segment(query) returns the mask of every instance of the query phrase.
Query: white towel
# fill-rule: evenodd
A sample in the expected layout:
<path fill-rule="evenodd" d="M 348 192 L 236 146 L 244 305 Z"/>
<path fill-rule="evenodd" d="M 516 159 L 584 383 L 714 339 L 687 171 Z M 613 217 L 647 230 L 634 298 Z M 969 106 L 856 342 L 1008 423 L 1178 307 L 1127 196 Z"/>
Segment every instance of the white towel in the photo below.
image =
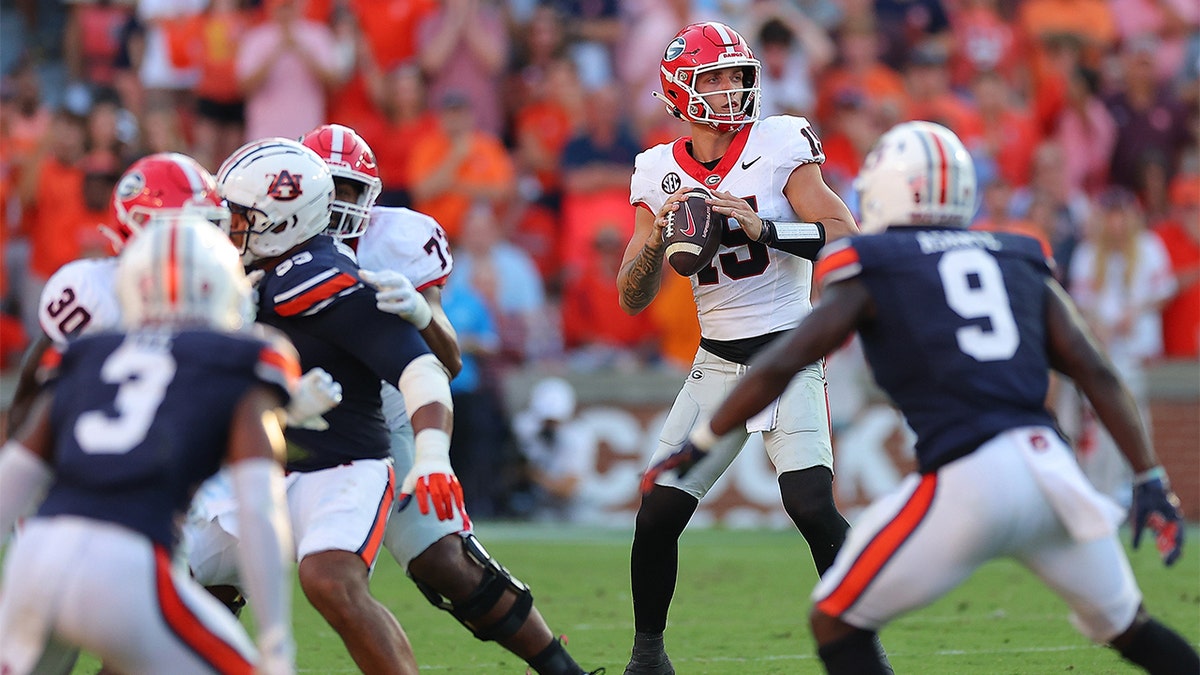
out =
<path fill-rule="evenodd" d="M 776 426 L 777 422 L 780 399 L 777 398 L 758 413 L 748 419 L 746 423 L 747 432 L 752 433 L 759 431 L 770 431 Z"/>
<path fill-rule="evenodd" d="M 1097 491 L 1085 477 L 1067 446 L 1052 430 L 1045 428 L 1027 428 L 1010 431 L 1037 484 L 1065 527 L 1076 541 L 1083 542 L 1113 535 L 1125 517 L 1125 512 L 1114 501 Z"/>

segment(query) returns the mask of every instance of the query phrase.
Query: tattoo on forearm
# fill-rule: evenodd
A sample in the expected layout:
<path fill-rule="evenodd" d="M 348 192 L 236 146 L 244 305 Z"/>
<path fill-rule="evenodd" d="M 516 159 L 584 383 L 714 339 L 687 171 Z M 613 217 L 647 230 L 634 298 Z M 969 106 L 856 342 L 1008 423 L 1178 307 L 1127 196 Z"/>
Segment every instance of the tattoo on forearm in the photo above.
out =
<path fill-rule="evenodd" d="M 647 244 L 630 263 L 625 283 L 621 289 L 622 300 L 627 307 L 639 310 L 650 304 L 656 294 L 661 282 L 662 266 L 661 244 L 657 246 Z"/>

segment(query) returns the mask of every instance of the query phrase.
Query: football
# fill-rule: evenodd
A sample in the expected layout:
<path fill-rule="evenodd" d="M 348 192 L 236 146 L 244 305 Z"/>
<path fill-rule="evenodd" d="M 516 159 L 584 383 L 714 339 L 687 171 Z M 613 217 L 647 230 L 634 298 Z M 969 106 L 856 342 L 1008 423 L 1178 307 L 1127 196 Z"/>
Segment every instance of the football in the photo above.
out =
<path fill-rule="evenodd" d="M 690 190 L 680 203 L 678 209 L 669 213 L 662 237 L 666 243 L 665 256 L 671 267 L 679 274 L 686 277 L 694 275 L 708 265 L 720 245 L 722 235 L 727 218 L 715 212 L 705 200 L 712 196 L 705 190 L 698 187 Z"/>

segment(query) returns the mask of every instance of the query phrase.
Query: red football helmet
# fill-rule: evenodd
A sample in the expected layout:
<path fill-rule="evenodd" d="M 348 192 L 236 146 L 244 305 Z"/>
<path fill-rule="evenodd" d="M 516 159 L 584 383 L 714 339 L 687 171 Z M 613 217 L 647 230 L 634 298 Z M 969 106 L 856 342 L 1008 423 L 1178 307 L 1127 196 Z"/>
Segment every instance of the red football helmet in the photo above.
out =
<path fill-rule="evenodd" d="M 150 219 L 173 218 L 183 214 L 195 214 L 228 231 L 229 212 L 218 194 L 215 179 L 205 168 L 192 158 L 179 153 L 157 153 L 139 159 L 125 171 L 116 184 L 112 198 L 112 210 L 115 217 L 116 229 L 101 225 L 101 232 L 111 240 L 115 250 L 119 252 L 128 240 L 142 230 Z"/>
<path fill-rule="evenodd" d="M 367 227 L 370 210 L 379 196 L 382 188 L 374 152 L 362 137 L 349 127 L 337 124 L 328 124 L 317 127 L 299 139 L 301 143 L 316 152 L 328 165 L 336 182 L 340 179 L 360 185 L 357 203 L 334 198 L 330 226 L 324 233 L 340 239 L 348 239 L 361 236 Z"/>
<path fill-rule="evenodd" d="M 716 22 L 704 22 L 688 25 L 678 33 L 666 48 L 660 66 L 660 76 L 663 93 L 652 93 L 666 103 L 668 112 L 675 116 L 692 122 L 706 123 L 721 132 L 734 131 L 758 119 L 761 65 L 742 36 L 727 25 Z M 718 113 L 694 87 L 703 73 L 731 67 L 743 67 L 742 87 L 707 93 L 708 97 L 723 95 L 729 100 L 728 113 Z"/>

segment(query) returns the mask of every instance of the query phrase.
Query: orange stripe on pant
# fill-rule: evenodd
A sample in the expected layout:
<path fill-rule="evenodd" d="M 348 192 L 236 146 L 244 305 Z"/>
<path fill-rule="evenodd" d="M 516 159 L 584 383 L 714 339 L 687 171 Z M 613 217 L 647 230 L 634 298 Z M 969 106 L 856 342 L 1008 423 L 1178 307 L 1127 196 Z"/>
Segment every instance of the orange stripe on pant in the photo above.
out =
<path fill-rule="evenodd" d="M 876 578 L 880 571 L 921 522 L 930 509 L 937 486 L 937 474 L 924 475 L 912 496 L 891 522 L 880 530 L 852 564 L 839 585 L 823 600 L 816 607 L 827 616 L 839 617 L 854 604 Z"/>
<path fill-rule="evenodd" d="M 389 465 L 387 483 L 384 495 L 381 499 L 375 520 L 366 540 L 356 553 L 366 562 L 368 569 L 372 567 L 378 555 L 381 544 L 385 535 L 387 522 L 394 499 L 394 487 L 395 477 L 394 468 Z"/>
<path fill-rule="evenodd" d="M 180 639 L 189 648 L 202 660 L 211 666 L 219 673 L 231 675 L 252 675 L 256 669 L 241 653 L 207 628 L 195 615 L 179 596 L 171 575 L 171 562 L 169 554 L 161 547 L 155 547 L 156 586 L 160 609 L 167 625 Z"/>

